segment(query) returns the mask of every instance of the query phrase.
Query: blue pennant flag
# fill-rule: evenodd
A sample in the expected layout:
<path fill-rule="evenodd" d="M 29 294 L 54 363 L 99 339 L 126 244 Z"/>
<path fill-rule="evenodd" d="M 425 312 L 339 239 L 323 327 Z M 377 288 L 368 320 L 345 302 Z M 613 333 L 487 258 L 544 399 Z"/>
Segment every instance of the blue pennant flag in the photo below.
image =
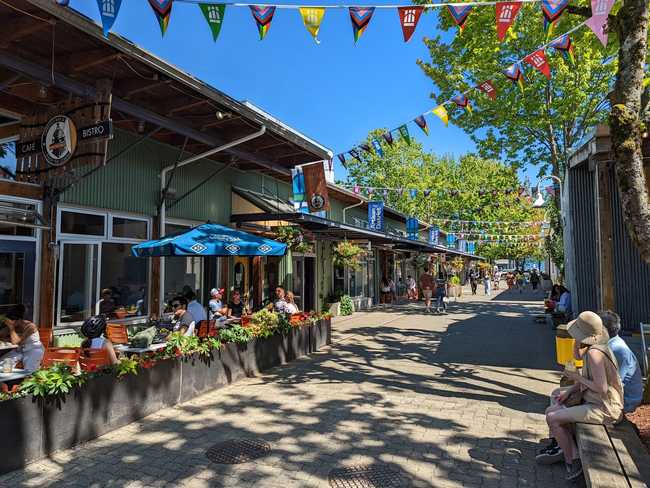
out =
<path fill-rule="evenodd" d="M 368 204 L 368 228 L 371 230 L 384 231 L 384 201 L 369 201 Z"/>
<path fill-rule="evenodd" d="M 122 0 L 97 0 L 98 7 L 100 12 L 104 36 L 108 37 L 110 31 L 114 23 L 119 12 L 121 6 Z"/>
<path fill-rule="evenodd" d="M 380 143 L 377 139 L 373 139 L 372 141 L 372 145 L 374 149 L 378 156 L 383 157 L 383 150 Z"/>

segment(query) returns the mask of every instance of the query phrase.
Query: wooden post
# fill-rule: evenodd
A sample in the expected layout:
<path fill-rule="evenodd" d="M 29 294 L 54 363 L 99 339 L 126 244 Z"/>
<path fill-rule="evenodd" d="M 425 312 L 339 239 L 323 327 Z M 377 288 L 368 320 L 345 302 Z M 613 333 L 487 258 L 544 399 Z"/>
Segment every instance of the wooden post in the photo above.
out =
<path fill-rule="evenodd" d="M 615 291 L 613 256 L 613 234 L 612 211 L 610 179 L 610 170 L 607 163 L 601 163 L 597 165 L 596 175 L 598 187 L 597 190 L 597 204 L 599 231 L 597 234 L 599 240 L 600 262 L 599 270 L 600 278 L 600 308 L 614 310 L 615 308 Z"/>
<path fill-rule="evenodd" d="M 50 226 L 50 230 L 43 230 L 41 234 L 40 277 L 37 277 L 40 283 L 39 294 L 39 309 L 38 326 L 42 329 L 50 329 L 54 327 L 55 290 L 56 258 L 55 251 L 56 237 L 56 220 L 57 210 L 56 203 L 46 191 L 43 200 L 43 216 Z"/>
<path fill-rule="evenodd" d="M 261 307 L 263 299 L 262 294 L 263 296 L 263 265 L 261 256 L 255 256 L 252 260 L 252 274 L 253 302 L 255 307 Z"/>
<path fill-rule="evenodd" d="M 152 257 L 151 261 L 150 288 L 149 293 L 150 301 L 149 312 L 152 316 L 157 317 L 161 311 L 160 294 L 160 290 L 163 285 L 161 282 L 161 257 Z M 160 239 L 160 218 L 153 218 L 152 235 L 152 239 Z"/>

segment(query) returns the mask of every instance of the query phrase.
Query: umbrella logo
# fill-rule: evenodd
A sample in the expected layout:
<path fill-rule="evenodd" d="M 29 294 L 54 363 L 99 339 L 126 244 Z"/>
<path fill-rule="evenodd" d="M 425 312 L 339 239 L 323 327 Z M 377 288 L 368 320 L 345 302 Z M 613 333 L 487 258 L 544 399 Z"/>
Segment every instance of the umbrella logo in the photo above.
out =
<path fill-rule="evenodd" d="M 223 234 L 209 234 L 208 237 L 210 240 L 214 240 L 228 242 L 236 242 L 241 240 L 239 237 L 231 236 Z"/>
<path fill-rule="evenodd" d="M 258 249 L 259 251 L 265 254 L 271 251 L 272 250 L 271 246 L 270 246 L 266 244 L 263 244 L 258 247 Z"/>
<path fill-rule="evenodd" d="M 198 254 L 199 254 L 206 250 L 207 248 L 206 246 L 200 243 L 197 243 L 190 247 L 190 248 L 192 251 Z"/>
<path fill-rule="evenodd" d="M 224 247 L 229 253 L 233 254 L 233 255 L 238 253 L 240 249 L 240 247 L 234 244 L 230 244 Z"/>

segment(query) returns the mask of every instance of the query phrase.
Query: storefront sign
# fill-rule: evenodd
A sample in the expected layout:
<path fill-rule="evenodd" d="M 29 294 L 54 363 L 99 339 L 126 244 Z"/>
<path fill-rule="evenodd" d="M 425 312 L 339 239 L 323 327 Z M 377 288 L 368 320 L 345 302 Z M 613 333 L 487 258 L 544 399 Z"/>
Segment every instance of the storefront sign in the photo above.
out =
<path fill-rule="evenodd" d="M 327 183 L 325 177 L 323 162 L 319 162 L 302 166 L 302 171 L 304 175 L 306 199 L 311 213 L 329 210 L 330 206 L 327 187 Z"/>
<path fill-rule="evenodd" d="M 368 228 L 371 230 L 384 231 L 384 201 L 369 201 L 368 204 Z"/>

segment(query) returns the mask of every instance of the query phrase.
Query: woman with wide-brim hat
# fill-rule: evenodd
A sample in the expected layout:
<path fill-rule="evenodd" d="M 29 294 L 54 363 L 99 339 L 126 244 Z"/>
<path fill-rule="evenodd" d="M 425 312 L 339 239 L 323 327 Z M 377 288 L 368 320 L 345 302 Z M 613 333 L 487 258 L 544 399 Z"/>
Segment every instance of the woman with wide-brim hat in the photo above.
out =
<path fill-rule="evenodd" d="M 567 480 L 576 480 L 582 473 L 582 467 L 573 433 L 572 425 L 576 423 L 605 424 L 616 424 L 623 416 L 623 392 L 615 357 L 607 345 L 609 337 L 600 317 L 595 312 L 585 311 L 567 325 L 568 332 L 574 339 L 581 352 L 584 363 L 581 373 L 573 371 L 565 371 L 565 375 L 576 384 L 562 391 L 556 399 L 557 404 L 546 410 L 546 419 L 550 430 L 563 454 L 567 469 Z"/>

